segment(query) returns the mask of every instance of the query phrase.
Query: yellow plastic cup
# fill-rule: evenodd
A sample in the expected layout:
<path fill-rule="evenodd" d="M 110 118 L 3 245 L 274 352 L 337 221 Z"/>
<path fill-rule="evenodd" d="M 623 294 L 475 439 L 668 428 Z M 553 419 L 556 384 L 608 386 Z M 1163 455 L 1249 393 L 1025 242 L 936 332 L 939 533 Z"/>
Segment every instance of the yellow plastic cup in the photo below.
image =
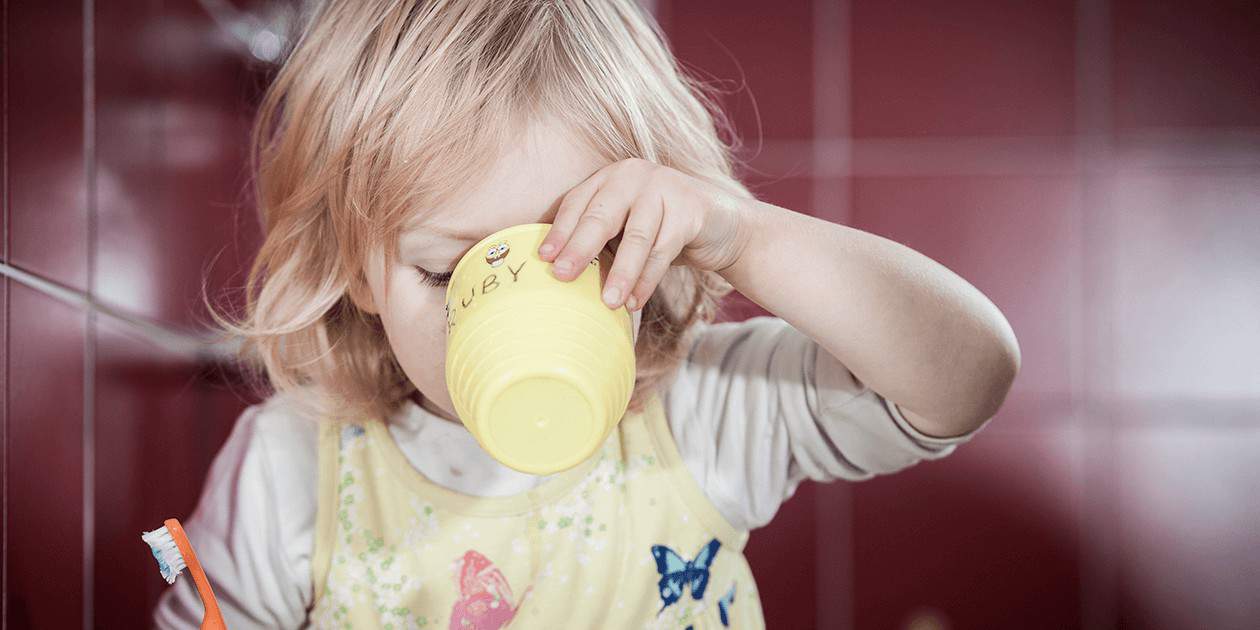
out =
<path fill-rule="evenodd" d="M 554 278 L 550 263 L 538 258 L 537 251 L 552 225 L 532 222 L 503 229 L 481 240 L 458 262 L 449 281 L 446 304 L 447 326 L 446 382 L 457 415 L 479 443 L 494 458 L 513 469 L 542 476 L 572 468 L 590 457 L 602 444 L 627 410 L 636 375 L 632 316 L 626 306 L 611 310 L 599 297 L 613 256 L 607 247 L 577 278 L 567 282 Z"/>

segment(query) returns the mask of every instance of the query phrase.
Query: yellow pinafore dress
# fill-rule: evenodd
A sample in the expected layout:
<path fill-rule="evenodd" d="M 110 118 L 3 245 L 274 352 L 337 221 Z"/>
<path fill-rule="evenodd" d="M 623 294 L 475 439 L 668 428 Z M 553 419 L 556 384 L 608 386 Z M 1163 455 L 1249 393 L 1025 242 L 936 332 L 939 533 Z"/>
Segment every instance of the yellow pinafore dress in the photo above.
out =
<path fill-rule="evenodd" d="M 742 550 L 748 536 L 726 522 L 685 468 L 671 435 L 660 396 L 655 394 L 640 412 L 628 412 L 595 456 L 526 493 L 485 499 L 452 491 L 427 479 L 409 463 L 383 422 L 327 423 L 321 429 L 319 463 L 320 472 L 313 573 L 315 596 L 309 621 L 317 628 L 421 628 L 442 630 L 659 628 L 678 629 L 762 629 L 764 624 L 756 586 Z"/>

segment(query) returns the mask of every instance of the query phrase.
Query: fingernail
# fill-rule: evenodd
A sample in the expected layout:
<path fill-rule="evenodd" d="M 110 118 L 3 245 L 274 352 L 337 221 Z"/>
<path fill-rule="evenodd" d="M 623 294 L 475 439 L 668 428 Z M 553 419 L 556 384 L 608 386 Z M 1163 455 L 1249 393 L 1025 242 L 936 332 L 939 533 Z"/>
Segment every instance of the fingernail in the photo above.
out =
<path fill-rule="evenodd" d="M 569 272 L 571 268 L 571 263 L 567 260 L 562 260 L 554 263 L 555 270 L 559 273 L 563 274 Z"/>
<path fill-rule="evenodd" d="M 634 310 L 637 306 L 637 301 L 634 295 L 630 295 L 627 299 L 626 305 L 630 310 Z"/>
<path fill-rule="evenodd" d="M 540 255 L 546 256 L 553 252 L 555 248 L 553 244 L 548 243 L 541 246 L 539 251 Z"/>
<path fill-rule="evenodd" d="M 603 294 L 603 299 L 608 306 L 614 306 L 620 298 L 620 291 L 615 287 L 607 287 Z"/>

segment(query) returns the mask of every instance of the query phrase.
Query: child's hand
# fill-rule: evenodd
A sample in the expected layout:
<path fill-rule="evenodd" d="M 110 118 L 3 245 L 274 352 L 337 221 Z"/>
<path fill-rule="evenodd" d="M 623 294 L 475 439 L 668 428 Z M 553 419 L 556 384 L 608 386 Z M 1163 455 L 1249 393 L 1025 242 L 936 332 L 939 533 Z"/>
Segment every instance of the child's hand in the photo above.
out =
<path fill-rule="evenodd" d="M 549 233 L 540 246 L 539 257 L 553 263 L 553 274 L 563 281 L 573 280 L 610 241 L 617 240 L 614 261 L 604 284 L 604 301 L 610 308 L 619 308 L 623 301 L 632 312 L 645 304 L 671 265 L 676 262 L 709 271 L 722 271 L 738 260 L 748 240 L 748 204 L 754 200 L 736 197 L 712 184 L 673 169 L 633 157 L 616 162 L 597 171 L 565 195 Z"/>

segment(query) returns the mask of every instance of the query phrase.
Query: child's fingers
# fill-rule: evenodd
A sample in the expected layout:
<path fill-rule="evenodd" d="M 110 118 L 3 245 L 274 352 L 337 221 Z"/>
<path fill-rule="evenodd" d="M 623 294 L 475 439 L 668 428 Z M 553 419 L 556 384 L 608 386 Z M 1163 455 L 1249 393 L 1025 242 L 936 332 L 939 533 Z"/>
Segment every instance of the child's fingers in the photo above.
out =
<path fill-rule="evenodd" d="M 656 239 L 647 256 L 645 265 L 627 299 L 627 304 L 632 311 L 641 309 L 653 293 L 686 244 L 685 231 L 667 214 L 662 212 L 661 226 L 658 231 Z"/>
<path fill-rule="evenodd" d="M 663 205 L 657 196 L 649 194 L 639 196 L 634 202 L 618 245 L 613 264 L 604 283 L 603 299 L 609 307 L 618 308 L 625 300 L 641 275 L 660 227 L 664 212 Z"/>
<path fill-rule="evenodd" d="M 539 257 L 545 261 L 554 261 L 556 256 L 561 252 L 577 225 L 585 209 L 592 198 L 599 189 L 605 176 L 605 171 L 601 169 L 576 186 L 569 190 L 562 199 L 551 227 L 539 248 Z"/>
<path fill-rule="evenodd" d="M 569 280 L 578 276 L 589 262 L 598 255 L 608 241 L 619 233 L 624 225 L 629 206 L 633 199 L 633 183 L 625 178 L 610 177 L 604 181 L 578 219 L 578 223 L 555 258 L 553 270 L 557 278 Z"/>

